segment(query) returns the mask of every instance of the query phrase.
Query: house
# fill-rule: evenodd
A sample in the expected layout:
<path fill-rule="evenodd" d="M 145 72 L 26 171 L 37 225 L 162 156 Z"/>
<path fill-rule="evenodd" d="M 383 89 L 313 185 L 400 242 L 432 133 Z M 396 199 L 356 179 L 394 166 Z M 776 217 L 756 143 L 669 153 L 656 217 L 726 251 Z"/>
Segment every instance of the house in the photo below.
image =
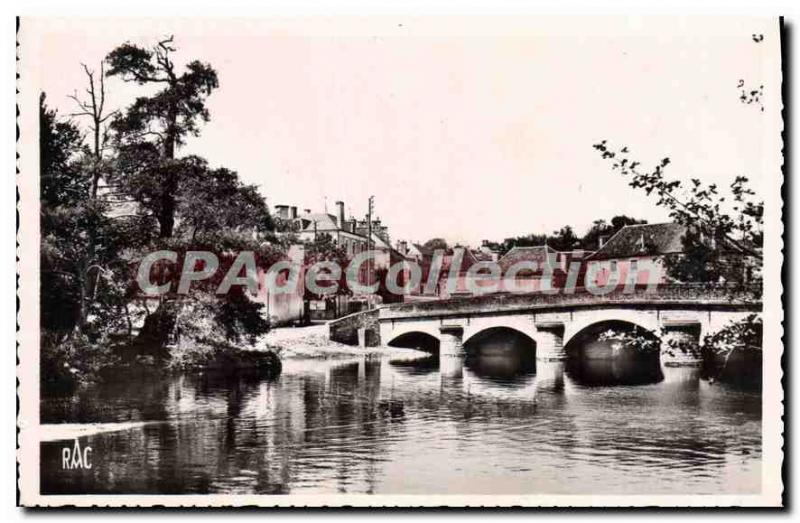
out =
<path fill-rule="evenodd" d="M 268 286 L 263 284 L 266 280 L 266 273 L 263 268 L 258 268 L 258 279 L 261 283 L 257 300 L 265 305 L 264 313 L 272 326 L 278 326 L 297 323 L 303 320 L 305 312 L 304 307 L 304 293 L 302 284 L 297 285 L 289 292 L 273 292 Z M 300 245 L 292 245 L 288 251 L 285 259 L 302 267 L 299 276 L 299 281 L 303 281 L 304 273 L 302 266 L 304 255 L 304 247 Z M 276 275 L 274 283 L 279 289 L 287 285 L 289 276 L 287 272 L 282 271 Z"/>
<path fill-rule="evenodd" d="M 550 277 L 550 287 L 563 287 L 566 280 L 566 264 L 567 256 L 546 245 L 538 246 L 514 247 L 498 260 L 503 280 L 503 290 L 510 290 L 509 286 L 514 285 L 517 291 L 524 290 L 534 291 L 542 289 L 542 278 Z"/>
<path fill-rule="evenodd" d="M 477 257 L 482 261 L 498 261 L 501 256 L 500 251 L 492 247 L 489 241 L 484 239 L 481 244 L 481 247 L 475 250 Z"/>
<path fill-rule="evenodd" d="M 345 219 L 344 201 L 336 201 L 337 214 L 321 213 L 313 213 L 307 208 L 302 214 L 298 215 L 296 206 L 279 205 L 275 207 L 277 217 L 287 223 L 290 230 L 294 232 L 301 241 L 315 241 L 324 235 L 330 237 L 336 245 L 343 247 L 348 256 L 353 256 L 368 249 L 368 240 L 366 235 L 357 232 L 356 222 L 355 218 Z"/>
<path fill-rule="evenodd" d="M 373 219 L 371 224 L 366 220 L 357 221 L 354 217 L 345 218 L 345 205 L 343 201 L 336 201 L 337 214 L 324 213 L 313 213 L 309 208 L 299 215 L 295 206 L 277 205 L 274 210 L 277 218 L 283 222 L 288 233 L 294 235 L 302 242 L 313 242 L 327 236 L 336 246 L 343 248 L 348 260 L 368 250 L 375 251 L 372 259 L 361 264 L 358 278 L 361 284 L 368 284 L 376 281 L 376 271 L 388 270 L 391 265 L 405 261 L 406 257 L 390 246 L 388 228 L 377 219 Z M 330 319 L 365 308 L 378 302 L 382 299 L 375 295 L 364 296 L 360 295 L 348 296 L 339 295 L 321 300 L 309 300 L 309 316 L 313 319 Z M 404 270 L 396 279 L 401 286 L 408 279 L 408 270 Z"/>
<path fill-rule="evenodd" d="M 687 229 L 680 224 L 670 223 L 649 224 L 629 225 L 624 227 L 608 240 L 593 254 L 587 258 L 586 285 L 606 286 L 613 280 L 620 284 L 632 282 L 638 285 L 666 283 L 669 279 L 664 261 L 665 257 L 683 253 L 683 238 Z"/>

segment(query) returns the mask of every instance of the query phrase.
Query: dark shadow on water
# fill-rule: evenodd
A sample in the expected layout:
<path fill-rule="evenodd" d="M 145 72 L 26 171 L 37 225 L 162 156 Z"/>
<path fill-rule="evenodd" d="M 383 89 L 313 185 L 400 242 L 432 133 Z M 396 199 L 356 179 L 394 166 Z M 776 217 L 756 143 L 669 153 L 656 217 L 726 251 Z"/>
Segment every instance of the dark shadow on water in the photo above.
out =
<path fill-rule="evenodd" d="M 398 372 L 410 376 L 418 376 L 425 375 L 439 371 L 440 366 L 438 357 L 434 355 L 430 356 L 411 360 L 396 360 L 390 361 L 390 365 Z"/>
<path fill-rule="evenodd" d="M 506 354 L 496 354 L 486 355 L 478 354 L 468 356 L 465 361 L 465 367 L 478 377 L 489 378 L 499 383 L 506 383 L 510 385 L 523 382 L 536 374 L 536 359 L 527 354 L 512 353 Z"/>
<path fill-rule="evenodd" d="M 410 348 L 420 350 L 438 355 L 440 342 L 437 338 L 426 333 L 420 332 L 409 332 L 399 336 L 387 343 L 390 346 L 395 347 Z"/>
<path fill-rule="evenodd" d="M 465 367 L 477 377 L 486 379 L 497 385 L 511 387 L 526 384 L 532 376 L 536 375 L 536 346 L 534 340 L 520 332 L 507 328 L 492 328 L 477 334 L 471 338 L 465 343 L 464 348 L 466 354 Z"/>
<path fill-rule="evenodd" d="M 566 367 L 566 374 L 574 381 L 582 385 L 593 386 L 636 385 L 652 384 L 661 382 L 664 378 L 660 365 L 658 354 L 646 354 L 625 353 L 606 358 L 587 358 L 573 357 L 568 359 Z"/>
<path fill-rule="evenodd" d="M 751 392 L 762 392 L 762 355 L 760 351 L 734 351 L 726 361 L 720 357 L 710 357 L 705 359 L 701 375 L 703 379 L 724 384 L 734 389 Z"/>
<path fill-rule="evenodd" d="M 591 386 L 642 385 L 658 383 L 664 380 L 658 351 L 650 349 L 645 345 L 640 347 L 638 342 L 632 342 L 613 340 L 613 336 L 627 336 L 632 340 L 641 340 L 646 343 L 655 339 L 652 333 L 630 323 L 619 321 L 609 321 L 595 324 L 578 333 L 565 348 L 568 356 L 566 368 L 566 372 L 573 381 L 582 385 Z"/>
<path fill-rule="evenodd" d="M 123 379 L 114 380 L 79 387 L 74 393 L 65 395 L 54 395 L 43 397 L 40 402 L 40 419 L 42 423 L 62 423 L 117 422 L 128 421 L 161 420 L 166 418 L 165 402 L 170 384 L 163 374 L 155 374 L 141 375 L 131 379 L 127 376 Z"/>

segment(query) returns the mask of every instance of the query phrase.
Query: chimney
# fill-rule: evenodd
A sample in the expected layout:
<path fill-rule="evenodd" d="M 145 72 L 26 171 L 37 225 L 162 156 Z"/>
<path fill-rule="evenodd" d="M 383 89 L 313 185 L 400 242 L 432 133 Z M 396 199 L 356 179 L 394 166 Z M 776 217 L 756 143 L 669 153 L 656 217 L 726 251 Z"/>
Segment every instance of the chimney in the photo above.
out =
<path fill-rule="evenodd" d="M 606 236 L 601 235 L 598 239 L 598 249 L 603 247 L 606 242 L 607 239 Z"/>
<path fill-rule="evenodd" d="M 338 225 L 340 229 L 345 230 L 345 218 L 344 201 L 337 201 L 335 204 L 337 208 L 338 221 Z"/>
<path fill-rule="evenodd" d="M 351 217 L 349 221 L 350 231 L 351 232 L 355 234 L 357 229 L 357 221 L 355 218 Z"/>
<path fill-rule="evenodd" d="M 490 240 L 484 239 L 481 244 L 483 248 L 484 247 L 488 247 L 489 241 Z"/>
<path fill-rule="evenodd" d="M 296 206 L 292 206 L 291 208 L 290 206 L 290 213 L 289 215 L 291 219 L 296 219 L 297 217 L 297 208 Z"/>
<path fill-rule="evenodd" d="M 289 215 L 289 206 L 285 205 L 276 205 L 275 208 L 276 213 L 279 218 L 284 219 L 288 219 Z"/>

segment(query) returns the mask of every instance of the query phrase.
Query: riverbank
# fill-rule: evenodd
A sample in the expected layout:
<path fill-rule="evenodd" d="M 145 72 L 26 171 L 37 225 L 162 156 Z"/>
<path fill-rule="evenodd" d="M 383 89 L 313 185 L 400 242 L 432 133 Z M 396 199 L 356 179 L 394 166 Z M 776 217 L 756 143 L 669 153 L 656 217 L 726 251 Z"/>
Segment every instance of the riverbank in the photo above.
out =
<path fill-rule="evenodd" d="M 388 356 L 394 359 L 406 359 L 410 360 L 428 356 L 426 352 L 413 349 L 386 346 L 370 347 L 351 346 L 329 340 L 327 324 L 316 324 L 311 326 L 299 327 L 284 327 L 274 329 L 264 336 L 263 341 L 260 348 L 276 351 L 282 359 L 336 359 L 351 358 L 355 356 L 376 355 Z"/>

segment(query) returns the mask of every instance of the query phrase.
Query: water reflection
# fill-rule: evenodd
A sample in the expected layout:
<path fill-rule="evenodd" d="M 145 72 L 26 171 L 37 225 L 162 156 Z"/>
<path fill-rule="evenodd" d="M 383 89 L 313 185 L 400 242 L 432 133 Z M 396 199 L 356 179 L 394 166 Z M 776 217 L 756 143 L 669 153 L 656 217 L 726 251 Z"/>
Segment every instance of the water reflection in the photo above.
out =
<path fill-rule="evenodd" d="M 81 445 L 92 445 L 95 464 L 91 470 L 60 470 L 61 442 L 42 443 L 42 492 L 47 493 L 459 493 L 594 493 L 752 493 L 760 490 L 760 394 L 702 380 L 699 368 L 655 368 L 650 359 L 594 359 L 536 364 L 524 342 L 488 340 L 485 346 L 470 346 L 467 359 L 432 357 L 400 362 L 382 358 L 358 358 L 345 361 L 285 360 L 283 374 L 275 379 L 222 380 L 193 376 L 171 376 L 123 381 L 42 402 L 42 422 L 153 420 L 142 427 L 81 438 Z"/>
<path fill-rule="evenodd" d="M 502 387 L 525 386 L 530 384 L 530 379 L 536 374 L 536 350 L 534 341 L 520 332 L 504 328 L 492 328 L 484 331 L 472 337 L 464 346 L 466 357 L 465 365 L 474 375 L 485 379 L 490 382 Z"/>
<path fill-rule="evenodd" d="M 664 379 L 658 354 L 651 355 L 620 354 L 604 359 L 597 359 L 574 357 L 568 359 L 567 371 L 575 382 L 589 386 L 638 385 L 657 383 Z"/>

